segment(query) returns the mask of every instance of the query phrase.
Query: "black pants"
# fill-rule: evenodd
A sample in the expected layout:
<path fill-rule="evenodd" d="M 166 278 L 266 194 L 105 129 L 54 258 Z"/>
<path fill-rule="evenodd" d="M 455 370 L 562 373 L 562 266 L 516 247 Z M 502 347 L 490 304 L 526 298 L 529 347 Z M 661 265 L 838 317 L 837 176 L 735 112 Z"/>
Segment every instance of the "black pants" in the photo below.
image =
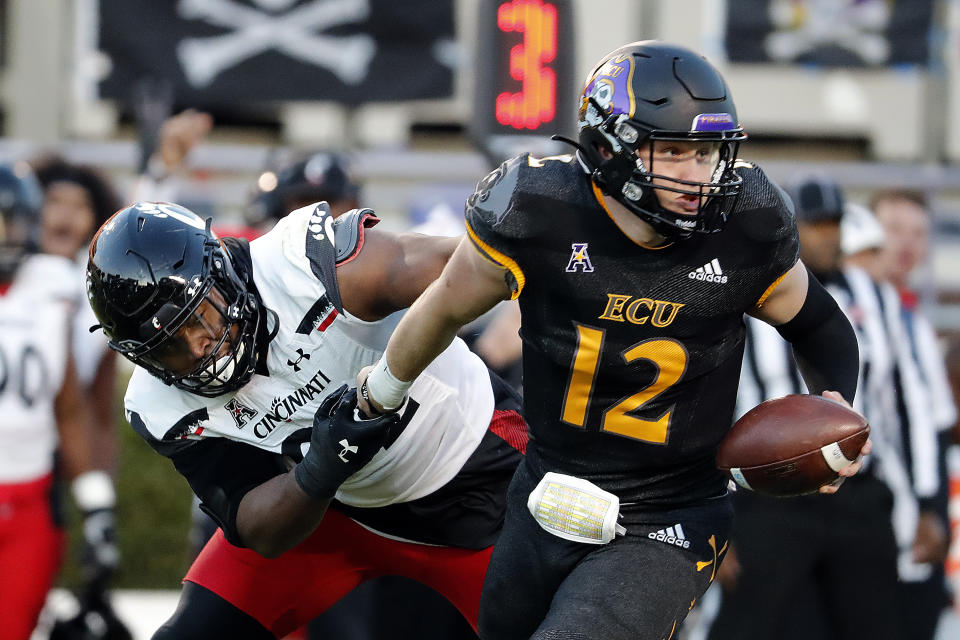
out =
<path fill-rule="evenodd" d="M 869 475 L 850 478 L 834 496 L 816 495 L 787 499 L 767 498 L 741 490 L 735 495 L 732 543 L 742 568 L 735 589 L 723 592 L 722 605 L 709 635 L 710 640 L 730 640 L 816 638 L 844 640 L 878 640 L 898 638 L 896 549 L 891 523 L 892 498 L 887 486 Z"/>
<path fill-rule="evenodd" d="M 504 529 L 494 549 L 481 598 L 479 623 L 480 637 L 487 640 L 660 640 L 671 636 L 712 581 L 725 550 L 731 515 L 729 499 L 724 496 L 695 506 L 652 512 L 620 508 L 627 535 L 602 546 L 564 540 L 540 528 L 527 509 L 527 498 L 541 477 L 530 469 L 529 456 L 521 463 L 508 492 L 508 507 Z"/>

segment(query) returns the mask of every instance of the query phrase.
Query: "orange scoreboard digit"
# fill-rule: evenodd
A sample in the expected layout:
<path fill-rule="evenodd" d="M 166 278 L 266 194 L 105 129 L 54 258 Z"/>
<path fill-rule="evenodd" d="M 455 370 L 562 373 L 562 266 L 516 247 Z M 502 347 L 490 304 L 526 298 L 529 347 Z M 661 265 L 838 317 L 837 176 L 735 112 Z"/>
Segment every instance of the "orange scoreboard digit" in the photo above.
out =
<path fill-rule="evenodd" d="M 568 133 L 573 121 L 573 98 L 577 88 L 572 77 L 573 49 L 571 0 L 482 0 L 478 39 L 474 131 L 481 136 L 518 135 L 548 136 L 555 133 Z"/>

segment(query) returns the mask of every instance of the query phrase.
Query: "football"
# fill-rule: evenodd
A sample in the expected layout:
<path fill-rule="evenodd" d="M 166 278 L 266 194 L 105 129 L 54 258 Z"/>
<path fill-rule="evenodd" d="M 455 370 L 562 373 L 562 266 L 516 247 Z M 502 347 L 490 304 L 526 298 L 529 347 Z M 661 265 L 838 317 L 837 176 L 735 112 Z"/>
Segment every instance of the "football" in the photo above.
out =
<path fill-rule="evenodd" d="M 779 497 L 793 496 L 817 492 L 819 487 L 838 479 L 838 470 L 852 463 L 869 436 L 870 427 L 862 415 L 838 402 L 817 395 L 789 395 L 761 403 L 741 417 L 733 426 L 721 443 L 717 457 L 717 466 L 739 486 L 764 495 Z"/>

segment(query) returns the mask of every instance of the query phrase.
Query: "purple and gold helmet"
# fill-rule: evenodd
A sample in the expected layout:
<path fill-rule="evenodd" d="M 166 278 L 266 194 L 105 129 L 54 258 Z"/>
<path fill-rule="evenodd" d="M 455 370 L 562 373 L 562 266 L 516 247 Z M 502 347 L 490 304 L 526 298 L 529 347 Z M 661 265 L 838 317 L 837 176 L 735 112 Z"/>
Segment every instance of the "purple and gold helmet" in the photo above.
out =
<path fill-rule="evenodd" d="M 617 200 L 668 238 L 719 231 L 739 195 L 742 181 L 733 170 L 739 144 L 746 136 L 739 124 L 733 99 L 723 77 L 703 56 L 686 48 L 657 41 L 639 41 L 619 48 L 605 56 L 589 75 L 582 91 L 578 119 L 578 133 L 582 160 L 603 192 Z M 670 178 L 656 173 L 652 156 L 640 157 L 636 150 L 646 143 L 659 140 L 718 142 L 720 147 L 719 160 L 708 183 Z M 660 206 L 655 189 L 702 197 L 695 216 L 671 212 Z M 613 156 L 605 159 L 599 148 L 605 148 Z"/>

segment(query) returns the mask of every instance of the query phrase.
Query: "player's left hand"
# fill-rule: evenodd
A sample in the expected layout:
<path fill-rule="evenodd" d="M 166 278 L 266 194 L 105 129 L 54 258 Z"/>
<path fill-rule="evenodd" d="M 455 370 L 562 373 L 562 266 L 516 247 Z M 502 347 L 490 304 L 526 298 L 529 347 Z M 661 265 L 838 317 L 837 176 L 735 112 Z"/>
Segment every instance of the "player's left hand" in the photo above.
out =
<path fill-rule="evenodd" d="M 368 365 L 360 370 L 357 376 L 357 406 L 361 413 L 369 417 L 373 417 L 385 414 L 390 412 L 376 401 L 369 393 L 364 394 L 365 387 L 364 384 L 367 378 L 376 365 Z"/>
<path fill-rule="evenodd" d="M 834 482 L 820 487 L 819 492 L 823 494 L 831 494 L 836 493 L 846 478 L 857 474 L 862 469 L 862 458 L 872 452 L 872 442 L 869 438 L 861 449 L 860 454 L 852 464 L 842 468 L 838 471 L 839 477 Z M 838 402 L 852 409 L 852 407 L 840 393 L 835 391 L 823 391 L 822 396 L 834 401 Z"/>
<path fill-rule="evenodd" d="M 105 592 L 111 577 L 116 570 L 119 560 L 119 552 L 115 539 L 115 517 L 113 508 L 103 508 L 84 513 L 82 526 L 84 543 L 81 560 L 85 587 L 90 594 Z"/>
<path fill-rule="evenodd" d="M 68 620 L 60 620 L 55 623 L 50 635 L 51 640 L 103 639 L 108 640 L 131 640 L 132 634 L 116 615 L 110 601 L 108 589 L 110 580 L 115 572 L 119 561 L 119 553 L 115 539 L 115 518 L 113 508 L 101 508 L 84 512 L 82 530 L 84 539 L 81 560 L 83 585 L 78 595 L 80 609 L 76 616 Z"/>

